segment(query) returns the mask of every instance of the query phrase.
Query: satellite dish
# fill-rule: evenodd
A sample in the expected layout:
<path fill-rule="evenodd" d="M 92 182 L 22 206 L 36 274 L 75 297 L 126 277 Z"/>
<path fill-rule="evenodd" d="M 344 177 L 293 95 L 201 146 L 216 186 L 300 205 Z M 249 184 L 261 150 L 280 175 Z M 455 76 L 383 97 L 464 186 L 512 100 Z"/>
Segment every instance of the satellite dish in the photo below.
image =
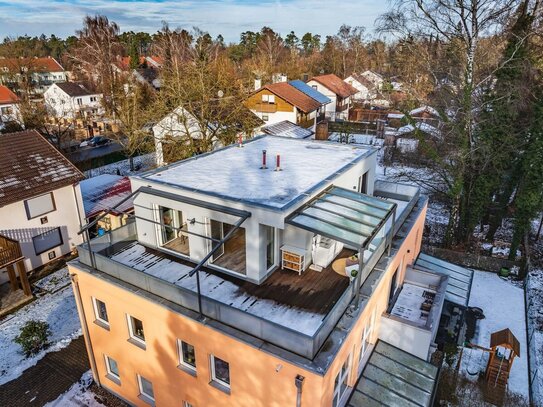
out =
<path fill-rule="evenodd" d="M 217 93 L 218 97 L 221 98 L 224 96 L 224 92 L 221 90 L 220 89 Z"/>

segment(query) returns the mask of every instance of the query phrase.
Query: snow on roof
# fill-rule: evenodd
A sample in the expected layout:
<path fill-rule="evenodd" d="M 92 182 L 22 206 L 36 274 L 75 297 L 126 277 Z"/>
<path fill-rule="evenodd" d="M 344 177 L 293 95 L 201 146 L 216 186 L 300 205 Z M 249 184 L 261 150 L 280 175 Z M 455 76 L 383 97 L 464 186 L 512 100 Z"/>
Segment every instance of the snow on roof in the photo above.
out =
<path fill-rule="evenodd" d="M 130 180 L 126 177 L 109 174 L 105 174 L 83 180 L 80 184 L 86 218 L 90 218 L 110 209 L 120 202 L 123 199 L 130 195 L 131 191 L 131 187 Z M 133 199 L 128 200 L 116 208 L 116 213 L 126 212 L 133 209 Z"/>
<path fill-rule="evenodd" d="M 267 134 L 274 136 L 287 137 L 291 138 L 304 139 L 309 137 L 313 135 L 313 131 L 302 127 L 295 124 L 287 120 L 285 120 L 280 122 L 268 125 L 262 128 L 262 131 Z"/>
<path fill-rule="evenodd" d="M 402 113 L 390 113 L 386 116 L 390 119 L 400 119 L 404 118 L 405 115 Z"/>
<path fill-rule="evenodd" d="M 411 123 L 405 126 L 399 128 L 397 132 L 399 135 L 406 134 L 410 133 L 414 131 L 416 125 L 416 128 L 423 132 L 434 136 L 439 136 L 440 134 L 440 130 L 435 127 L 423 122 L 417 122 L 414 127 Z"/>
<path fill-rule="evenodd" d="M 438 117 L 440 116 L 438 111 L 434 108 L 430 106 L 425 106 L 427 105 L 414 109 L 409 112 L 410 115 L 416 115 L 425 112 Z"/>
<path fill-rule="evenodd" d="M 0 135 L 0 206 L 6 205 L 43 194 L 60 188 L 78 183 L 84 176 L 78 169 L 35 130 L 26 130 L 24 131 Z"/>
<path fill-rule="evenodd" d="M 164 169 L 157 170 L 142 176 L 146 180 L 162 182 L 185 189 L 237 201 L 243 201 L 276 209 L 284 209 L 304 194 L 310 193 L 336 176 L 347 168 L 375 151 L 357 146 L 340 145 L 333 143 L 268 136 L 262 136 L 245 143 L 243 148 L 232 146 L 176 163 Z M 263 149 L 267 152 L 267 169 L 261 169 Z M 281 156 L 281 171 L 274 171 L 277 153 Z"/>

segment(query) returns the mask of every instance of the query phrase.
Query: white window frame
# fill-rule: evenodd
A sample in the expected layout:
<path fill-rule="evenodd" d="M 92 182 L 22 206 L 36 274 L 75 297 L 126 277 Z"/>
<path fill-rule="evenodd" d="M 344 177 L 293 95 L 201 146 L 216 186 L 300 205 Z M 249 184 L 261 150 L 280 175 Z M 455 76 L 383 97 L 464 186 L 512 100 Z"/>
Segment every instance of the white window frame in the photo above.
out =
<path fill-rule="evenodd" d="M 110 325 L 109 321 L 107 320 L 105 320 L 100 317 L 99 308 L 97 302 L 98 301 L 102 302 L 106 307 L 106 314 L 107 312 L 107 305 L 105 302 L 94 297 L 92 297 L 92 300 L 94 312 L 96 320 L 108 326 Z M 108 318 L 109 320 L 109 316 L 108 314 Z"/>
<path fill-rule="evenodd" d="M 275 104 L 275 95 L 269 95 L 268 99 L 268 103 L 271 104 Z"/>
<path fill-rule="evenodd" d="M 339 380 L 337 380 L 337 386 L 334 378 L 334 383 L 333 398 L 332 403 L 333 407 L 339 407 L 344 405 L 348 398 L 351 392 L 348 389 L 353 387 L 349 386 L 348 385 L 342 395 L 341 390 L 342 386 L 340 385 L 345 381 L 349 381 L 352 367 L 352 353 L 350 353 L 345 362 L 341 366 L 336 376 L 336 379 L 339 375 Z M 343 366 L 348 365 L 343 373 Z"/>
<path fill-rule="evenodd" d="M 153 393 L 154 393 L 154 387 L 152 382 L 139 374 L 137 374 L 138 384 L 140 395 L 145 396 L 143 397 L 147 398 L 152 401 L 155 402 L 154 394 L 153 396 L 152 394 L 152 396 L 144 392 L 143 388 L 142 379 L 143 378 L 144 379 L 151 384 L 151 386 L 153 389 Z"/>
<path fill-rule="evenodd" d="M 134 317 L 130 314 L 126 314 L 127 318 L 128 327 L 129 333 L 130 338 L 139 343 L 143 345 L 146 345 L 146 340 L 138 337 L 134 334 L 133 328 L 132 319 L 137 319 L 142 322 L 142 326 L 143 325 L 143 321 L 141 319 Z M 144 331 L 144 338 L 145 336 L 145 329 Z"/>
<path fill-rule="evenodd" d="M 230 374 L 230 363 L 221 358 L 214 356 L 216 355 L 210 354 L 211 373 L 211 377 L 212 381 L 213 381 L 229 389 L 230 389 L 230 383 L 225 382 L 222 380 L 216 377 L 215 364 L 215 360 L 216 358 L 228 363 L 228 367 L 229 377 L 231 377 Z"/>
<path fill-rule="evenodd" d="M 180 365 L 181 365 L 192 371 L 196 372 L 197 368 L 196 367 L 196 354 L 195 347 L 191 344 L 180 339 L 177 339 L 177 345 L 179 357 L 179 361 Z M 194 366 L 184 360 L 183 343 L 187 344 L 188 345 L 193 346 L 195 357 Z"/>
<path fill-rule="evenodd" d="M 360 349 L 359 364 L 359 371 L 360 373 L 364 365 L 363 363 L 366 356 L 368 352 L 372 345 L 371 343 L 371 339 L 374 329 L 376 314 L 376 309 L 374 309 L 369 320 L 365 325 L 362 332 Z"/>
<path fill-rule="evenodd" d="M 263 103 L 269 103 L 269 96 L 271 95 L 265 94 L 260 95 L 262 96 L 261 98 Z"/>
<path fill-rule="evenodd" d="M 109 361 L 112 360 L 117 364 L 117 368 L 118 368 L 118 364 L 116 360 L 112 358 L 107 355 L 104 355 L 105 362 L 107 374 L 120 381 L 120 374 L 117 374 L 112 371 L 110 367 Z"/>
<path fill-rule="evenodd" d="M 265 113 L 262 114 L 262 119 L 264 122 L 268 122 L 269 120 L 269 114 Z"/>

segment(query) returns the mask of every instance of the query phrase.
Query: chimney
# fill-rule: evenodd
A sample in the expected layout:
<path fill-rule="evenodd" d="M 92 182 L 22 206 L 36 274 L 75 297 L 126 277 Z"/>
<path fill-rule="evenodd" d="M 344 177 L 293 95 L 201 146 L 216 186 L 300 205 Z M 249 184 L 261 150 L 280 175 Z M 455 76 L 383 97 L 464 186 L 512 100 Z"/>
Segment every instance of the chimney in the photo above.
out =
<path fill-rule="evenodd" d="M 280 156 L 278 153 L 276 156 L 276 167 L 275 171 L 282 171 L 282 170 L 280 166 Z"/>
<path fill-rule="evenodd" d="M 242 133 L 239 133 L 238 138 L 238 147 L 243 147 L 243 137 Z"/>
<path fill-rule="evenodd" d="M 267 169 L 266 162 L 266 150 L 262 150 L 262 167 L 261 165 L 260 169 Z"/>
<path fill-rule="evenodd" d="M 261 88 L 262 86 L 262 80 L 259 78 L 258 78 L 254 80 L 254 89 L 257 90 Z"/>

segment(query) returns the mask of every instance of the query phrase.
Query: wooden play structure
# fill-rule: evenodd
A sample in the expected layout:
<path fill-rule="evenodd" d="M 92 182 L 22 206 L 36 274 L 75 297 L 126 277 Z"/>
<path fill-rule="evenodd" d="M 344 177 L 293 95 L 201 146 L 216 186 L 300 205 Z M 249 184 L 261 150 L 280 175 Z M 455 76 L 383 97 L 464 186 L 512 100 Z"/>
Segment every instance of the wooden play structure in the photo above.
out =
<path fill-rule="evenodd" d="M 490 355 L 485 373 L 485 377 L 489 386 L 505 390 L 514 358 L 520 355 L 520 343 L 508 328 L 491 334 L 490 345 Z"/>

